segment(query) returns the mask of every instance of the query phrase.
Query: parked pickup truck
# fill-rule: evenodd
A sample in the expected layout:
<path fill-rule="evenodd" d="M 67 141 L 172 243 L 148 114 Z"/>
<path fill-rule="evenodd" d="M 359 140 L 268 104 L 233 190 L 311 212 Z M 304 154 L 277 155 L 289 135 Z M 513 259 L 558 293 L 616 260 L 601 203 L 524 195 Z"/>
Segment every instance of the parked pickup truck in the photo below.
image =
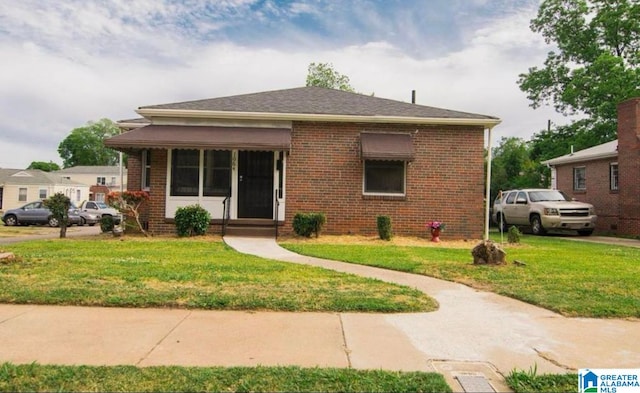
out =
<path fill-rule="evenodd" d="M 548 189 L 523 189 L 505 191 L 498 195 L 494 202 L 492 218 L 505 232 L 510 225 L 523 226 L 530 226 L 534 235 L 543 235 L 549 230 L 576 230 L 580 236 L 588 236 L 593 233 L 597 219 L 593 205 L 571 200 L 561 191 Z"/>
<path fill-rule="evenodd" d="M 83 201 L 79 207 L 80 212 L 88 212 L 92 213 L 97 214 L 101 217 L 110 216 L 113 218 L 116 225 L 120 223 L 120 213 L 115 209 L 107 205 L 103 202 L 91 201 Z"/>

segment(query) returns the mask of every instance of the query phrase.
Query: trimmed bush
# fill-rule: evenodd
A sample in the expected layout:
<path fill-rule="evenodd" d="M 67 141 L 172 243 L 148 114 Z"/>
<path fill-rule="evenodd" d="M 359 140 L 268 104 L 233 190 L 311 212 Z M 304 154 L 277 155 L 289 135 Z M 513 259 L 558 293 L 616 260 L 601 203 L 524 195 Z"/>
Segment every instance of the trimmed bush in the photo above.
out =
<path fill-rule="evenodd" d="M 104 215 L 100 220 L 100 226 L 101 230 L 103 233 L 110 232 L 114 229 L 115 223 L 115 221 L 113 217 L 109 215 Z"/>
<path fill-rule="evenodd" d="M 514 225 L 514 226 L 509 227 L 508 234 L 507 238 L 509 243 L 515 244 L 516 243 L 520 243 L 520 241 L 522 234 L 518 227 Z"/>
<path fill-rule="evenodd" d="M 308 237 L 315 233 L 316 239 L 319 235 L 323 226 L 326 222 L 326 215 L 323 213 L 296 213 L 293 219 L 292 225 L 295 233 L 301 236 Z"/>
<path fill-rule="evenodd" d="M 377 216 L 377 226 L 378 232 L 380 239 L 385 240 L 391 240 L 392 235 L 392 231 L 391 218 L 388 216 Z"/>
<path fill-rule="evenodd" d="M 175 217 L 175 222 L 177 234 L 182 237 L 186 236 L 201 235 L 205 235 L 210 223 L 211 217 L 208 211 L 199 205 L 197 204 L 184 207 L 181 207 L 176 210 Z"/>

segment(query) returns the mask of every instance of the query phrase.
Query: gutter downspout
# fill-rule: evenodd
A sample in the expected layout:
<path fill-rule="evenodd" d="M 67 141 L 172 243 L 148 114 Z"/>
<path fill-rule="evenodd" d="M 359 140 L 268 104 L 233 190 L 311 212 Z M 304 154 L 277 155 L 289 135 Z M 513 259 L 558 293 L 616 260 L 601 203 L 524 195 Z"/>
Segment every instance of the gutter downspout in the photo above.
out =
<path fill-rule="evenodd" d="M 483 239 L 488 241 L 489 237 L 490 209 L 491 199 L 490 198 L 491 185 L 492 151 L 492 127 L 488 127 L 488 144 L 487 167 L 486 180 L 485 209 L 485 213 L 484 234 Z"/>

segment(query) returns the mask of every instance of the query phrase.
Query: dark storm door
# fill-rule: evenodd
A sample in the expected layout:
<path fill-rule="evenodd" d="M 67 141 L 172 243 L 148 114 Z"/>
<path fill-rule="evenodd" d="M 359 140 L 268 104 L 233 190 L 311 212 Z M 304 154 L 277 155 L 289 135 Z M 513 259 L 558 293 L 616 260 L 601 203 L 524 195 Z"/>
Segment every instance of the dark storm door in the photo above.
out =
<path fill-rule="evenodd" d="M 273 218 L 274 180 L 274 152 L 240 151 L 238 163 L 238 218 Z"/>

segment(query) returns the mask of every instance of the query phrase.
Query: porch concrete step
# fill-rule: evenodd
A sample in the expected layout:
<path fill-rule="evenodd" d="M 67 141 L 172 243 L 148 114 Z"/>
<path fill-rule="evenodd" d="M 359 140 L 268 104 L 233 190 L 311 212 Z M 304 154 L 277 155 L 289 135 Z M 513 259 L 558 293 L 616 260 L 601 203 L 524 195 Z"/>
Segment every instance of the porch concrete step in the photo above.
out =
<path fill-rule="evenodd" d="M 234 225 L 229 225 L 226 229 L 226 235 L 235 236 L 240 236 L 263 237 L 275 237 L 276 234 L 274 226 L 272 225 L 268 227 L 264 226 Z"/>

